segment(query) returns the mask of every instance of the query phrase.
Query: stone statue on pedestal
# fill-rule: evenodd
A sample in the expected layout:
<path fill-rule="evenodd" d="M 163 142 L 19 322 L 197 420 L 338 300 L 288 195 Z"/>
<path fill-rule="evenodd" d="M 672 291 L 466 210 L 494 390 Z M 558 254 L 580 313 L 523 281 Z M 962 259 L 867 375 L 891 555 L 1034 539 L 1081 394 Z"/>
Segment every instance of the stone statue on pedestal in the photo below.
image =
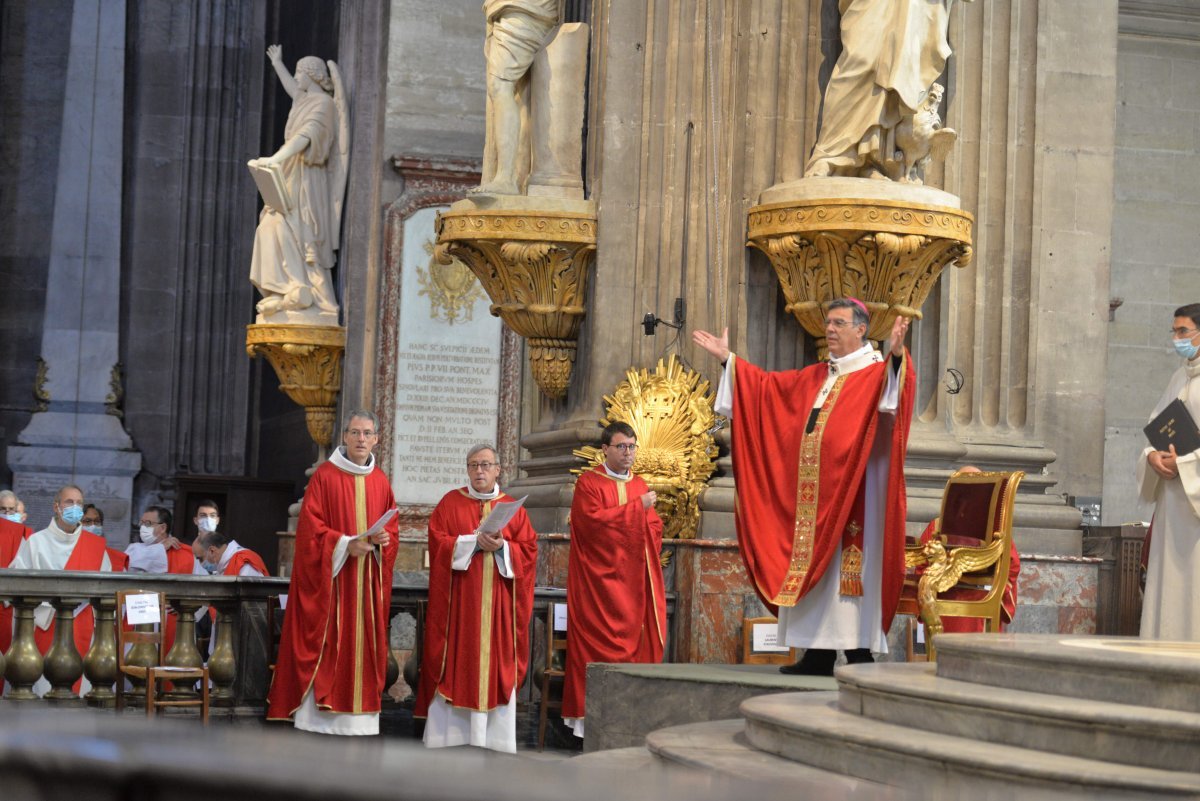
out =
<path fill-rule="evenodd" d="M 921 184 L 916 167 L 930 156 L 941 157 L 954 138 L 954 131 L 941 128 L 936 111 L 942 88 L 934 83 L 944 69 L 951 51 L 948 40 L 949 14 L 955 0 L 840 0 L 840 35 L 843 48 L 824 92 L 820 135 L 805 170 L 805 177 L 847 176 L 887 179 Z M 905 125 L 907 137 L 897 132 Z"/>
<path fill-rule="evenodd" d="M 530 170 L 530 105 L 529 74 L 535 58 L 546 44 L 559 20 L 559 0 L 485 0 L 483 8 L 487 19 L 485 54 L 487 65 L 487 119 L 482 184 L 471 192 L 512 195 L 524 194 L 523 186 Z"/>
<path fill-rule="evenodd" d="M 248 162 L 266 202 L 256 231 L 250 279 L 264 297 L 257 305 L 257 323 L 338 325 L 338 307 L 331 278 L 338 243 L 347 172 L 349 140 L 349 120 L 346 97 L 336 63 L 309 56 L 299 60 L 294 77 L 283 67 L 281 46 L 273 44 L 266 52 L 286 92 L 294 100 L 285 126 L 285 142 L 275 154 Z"/>

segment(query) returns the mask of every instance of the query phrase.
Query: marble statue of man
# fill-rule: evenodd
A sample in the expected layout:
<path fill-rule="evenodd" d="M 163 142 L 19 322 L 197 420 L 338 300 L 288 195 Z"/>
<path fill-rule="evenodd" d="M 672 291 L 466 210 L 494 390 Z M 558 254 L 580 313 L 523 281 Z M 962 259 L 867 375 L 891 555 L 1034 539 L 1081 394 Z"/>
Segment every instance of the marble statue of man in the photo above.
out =
<path fill-rule="evenodd" d="M 487 21 L 485 52 L 487 67 L 488 122 L 485 146 L 483 183 L 473 193 L 522 194 L 521 182 L 528 172 L 529 151 L 527 75 L 534 58 L 544 45 L 559 20 L 559 0 L 485 0 L 483 7 Z"/>
<path fill-rule="evenodd" d="M 294 77 L 283 66 L 281 46 L 273 44 L 266 52 L 286 92 L 293 100 L 286 124 L 284 145 L 273 155 L 248 162 L 251 168 L 277 168 L 284 190 L 284 210 L 265 206 L 256 230 L 250 278 L 263 296 L 257 307 L 259 323 L 337 324 L 338 308 L 331 277 L 338 242 L 348 160 L 349 124 L 344 92 L 336 65 L 311 56 L 299 59 Z"/>
<path fill-rule="evenodd" d="M 839 0 L 841 52 L 825 90 L 819 138 L 804 172 L 807 178 L 835 175 L 882 178 L 899 176 L 895 131 L 901 120 L 916 113 L 923 99 L 945 67 L 950 51 L 947 32 L 953 0 Z"/>

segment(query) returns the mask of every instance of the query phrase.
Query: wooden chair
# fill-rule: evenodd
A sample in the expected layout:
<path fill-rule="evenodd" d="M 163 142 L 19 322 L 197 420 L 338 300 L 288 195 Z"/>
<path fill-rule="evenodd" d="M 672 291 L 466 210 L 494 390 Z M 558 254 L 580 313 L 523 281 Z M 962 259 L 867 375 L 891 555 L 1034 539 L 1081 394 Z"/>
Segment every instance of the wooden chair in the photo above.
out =
<path fill-rule="evenodd" d="M 125 703 L 124 683 L 127 676 L 145 681 L 145 703 L 147 717 L 154 717 L 156 708 L 178 706 L 200 706 L 201 721 L 207 726 L 209 715 L 209 675 L 207 667 L 165 667 L 165 639 L 163 635 L 166 626 L 167 608 L 164 593 L 136 590 L 119 590 L 117 594 L 117 644 L 118 676 L 116 684 L 116 710 L 123 710 Z M 152 625 L 140 625 L 127 632 L 124 625 L 127 613 L 127 598 L 136 595 L 152 595 L 158 598 L 159 620 L 156 631 Z M 200 681 L 201 689 L 199 698 L 168 700 L 162 697 L 160 683 L 181 680 Z M 153 645 L 157 651 L 157 665 L 145 667 L 126 663 L 126 644 L 131 645 L 146 644 Z"/>
<path fill-rule="evenodd" d="M 1003 472 L 956 473 L 950 477 L 944 490 L 940 514 L 931 544 L 906 545 L 906 564 L 910 568 L 897 612 L 912 614 L 914 602 L 927 631 L 927 659 L 936 660 L 934 639 L 942 630 L 941 618 L 946 616 L 982 619 L 987 632 L 999 632 L 1003 597 L 1008 582 L 1012 541 L 1013 513 L 1018 485 L 1025 475 L 1023 471 Z M 975 590 L 976 599 L 943 596 L 951 590 Z M 918 576 L 910 569 L 923 568 Z M 915 580 L 916 593 L 909 592 Z"/>
<path fill-rule="evenodd" d="M 538 737 L 538 750 L 543 751 L 548 720 L 548 714 L 551 709 L 561 711 L 562 706 L 561 687 L 557 698 L 551 698 L 551 685 L 555 678 L 565 678 L 565 664 L 567 644 L 566 633 L 555 631 L 554 614 L 555 603 L 551 603 L 548 607 L 545 622 L 545 665 L 540 684 L 540 703 Z"/>

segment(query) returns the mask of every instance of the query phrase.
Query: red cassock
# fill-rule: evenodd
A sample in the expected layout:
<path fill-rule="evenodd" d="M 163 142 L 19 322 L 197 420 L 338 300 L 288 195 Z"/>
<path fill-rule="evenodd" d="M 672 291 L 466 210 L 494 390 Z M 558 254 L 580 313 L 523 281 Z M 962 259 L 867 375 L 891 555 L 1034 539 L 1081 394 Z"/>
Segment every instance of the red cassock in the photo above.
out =
<path fill-rule="evenodd" d="M 428 535 L 430 566 L 429 599 L 425 619 L 421 671 L 414 716 L 425 718 L 436 691 L 452 706 L 478 711 L 488 711 L 507 704 L 513 690 L 521 686 L 527 670 L 530 620 L 534 594 L 537 546 L 536 535 L 524 509 L 520 509 L 501 533 L 509 545 L 511 579 L 501 576 L 493 554 L 476 551 L 465 572 L 451 569 L 458 536 L 471 534 L 496 503 L 514 502 L 512 497 L 503 493 L 494 501 L 480 501 L 471 497 L 465 487 L 449 492 L 441 499 L 430 518 Z"/>
<path fill-rule="evenodd" d="M 1012 622 L 1015 613 L 1017 601 L 1017 587 L 1020 569 L 1020 559 L 1014 542 L 1010 551 L 1010 563 L 1007 583 L 1002 598 L 1000 631 L 1004 630 L 1007 624 Z M 980 618 L 967 618 L 946 616 L 942 618 L 944 633 L 971 633 L 984 631 L 984 621 Z M 986 590 L 955 587 L 940 594 L 940 598 L 948 600 L 980 600 L 986 595 Z M 929 542 L 939 522 L 935 519 L 926 528 L 919 539 L 921 543 Z"/>
<path fill-rule="evenodd" d="M 865 489 L 864 478 L 879 418 L 878 408 L 894 357 L 837 377 L 818 414 L 811 420 L 814 403 L 831 370 L 825 362 L 796 371 L 767 372 L 739 358 L 732 363 L 734 388 L 732 439 L 732 460 L 737 492 L 735 516 L 739 550 L 757 592 L 768 607 L 793 606 L 818 583 L 842 547 L 849 547 L 861 528 Z M 915 377 L 906 350 L 899 369 L 899 398 L 892 434 L 886 503 L 882 581 L 882 629 L 887 632 L 895 612 L 904 580 L 904 535 L 906 500 L 903 464 L 915 393 Z M 846 566 L 854 561 L 843 559 L 843 585 L 847 581 Z"/>
<path fill-rule="evenodd" d="M 15 557 L 21 544 L 29 535 L 31 531 L 22 525 L 0 518 L 0 568 L 5 568 L 9 566 Z M 6 653 L 11 645 L 13 622 L 13 611 L 11 607 L 0 605 L 0 653 Z M 0 678 L 0 689 L 4 688 L 1 676 Z"/>
<path fill-rule="evenodd" d="M 586 668 L 589 663 L 656 663 L 662 661 L 666 638 L 666 597 L 660 559 L 663 525 L 654 508 L 644 509 L 641 497 L 650 491 L 643 479 L 635 475 L 624 481 L 611 478 L 601 464 L 578 477 L 570 515 L 570 545 L 568 567 L 567 648 L 562 710 L 563 718 L 585 717 Z"/>
<path fill-rule="evenodd" d="M 80 530 L 78 539 L 63 569 L 69 571 L 101 571 L 107 550 L 106 542 L 102 537 Z M 94 613 L 90 605 L 75 616 L 73 630 L 75 644 L 80 656 L 86 655 L 90 648 L 94 627 Z M 52 644 L 56 625 L 56 620 L 45 630 L 35 627 L 34 634 L 39 651 L 44 655 L 48 652 Z M 79 691 L 81 682 L 77 680 L 74 686 L 75 692 Z"/>
<path fill-rule="evenodd" d="M 296 533 L 295 553 L 277 665 L 268 698 L 268 720 L 291 719 L 311 686 L 319 710 L 354 714 L 379 712 L 386 674 L 392 576 L 398 547 L 396 518 L 386 526 L 392 537 L 388 546 L 358 559 L 349 555 L 336 577 L 332 574 L 334 550 L 341 536 L 362 534 L 395 504 L 389 481 L 378 466 L 368 475 L 353 475 L 326 461 L 314 473 L 305 494 Z"/>

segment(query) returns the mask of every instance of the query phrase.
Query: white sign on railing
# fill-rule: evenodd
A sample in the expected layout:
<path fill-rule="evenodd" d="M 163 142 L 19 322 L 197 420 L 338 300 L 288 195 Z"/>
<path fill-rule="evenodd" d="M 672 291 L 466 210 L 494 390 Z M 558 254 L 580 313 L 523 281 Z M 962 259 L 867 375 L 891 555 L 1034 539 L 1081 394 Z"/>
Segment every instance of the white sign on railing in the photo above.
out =
<path fill-rule="evenodd" d="M 159 597 L 157 593 L 141 593 L 133 595 L 126 596 L 125 600 L 126 606 L 126 620 L 130 625 L 149 624 L 158 624 L 161 619 L 161 611 L 159 605 Z"/>

